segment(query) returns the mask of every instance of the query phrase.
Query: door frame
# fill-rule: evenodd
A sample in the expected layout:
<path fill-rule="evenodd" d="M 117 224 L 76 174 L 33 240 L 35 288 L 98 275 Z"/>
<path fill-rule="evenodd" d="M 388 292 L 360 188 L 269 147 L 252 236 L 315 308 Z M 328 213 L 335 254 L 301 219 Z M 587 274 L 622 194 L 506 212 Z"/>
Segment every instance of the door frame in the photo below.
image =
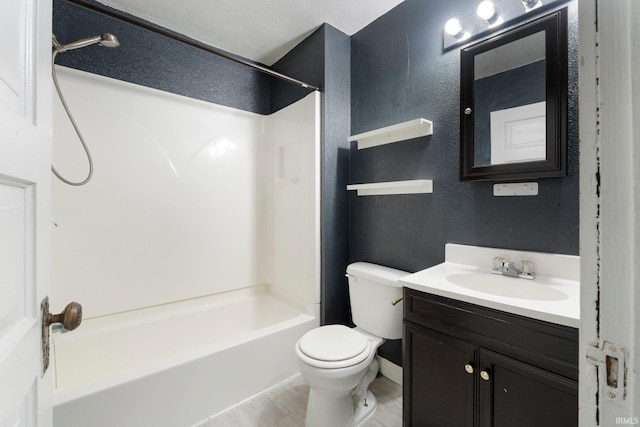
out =
<path fill-rule="evenodd" d="M 640 281 L 640 275 L 636 266 L 640 264 L 640 229 L 636 213 L 640 211 L 640 176 L 640 147 L 633 143 L 640 137 L 640 77 L 637 71 L 640 66 L 640 36 L 636 30 L 640 24 L 640 3 L 636 0 L 579 0 L 580 157 L 580 236 L 581 278 L 580 383 L 580 426 L 639 424 L 640 400 L 634 397 L 639 394 L 640 360 L 637 356 L 640 349 L 640 329 L 635 327 L 640 320 L 640 294 L 634 289 Z M 607 367 L 606 357 L 618 363 L 618 372 Z"/>

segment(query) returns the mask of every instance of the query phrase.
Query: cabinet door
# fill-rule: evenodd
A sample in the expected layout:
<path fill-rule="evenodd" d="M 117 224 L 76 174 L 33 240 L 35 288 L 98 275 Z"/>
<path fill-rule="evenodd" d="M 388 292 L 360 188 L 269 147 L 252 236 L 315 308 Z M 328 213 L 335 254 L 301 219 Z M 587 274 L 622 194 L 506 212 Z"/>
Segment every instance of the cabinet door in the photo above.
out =
<path fill-rule="evenodd" d="M 474 361 L 475 346 L 459 340 L 422 329 L 405 326 L 404 373 L 404 401 L 405 423 L 406 427 L 472 427 L 474 407 L 474 373 L 476 369 Z"/>
<path fill-rule="evenodd" d="M 480 425 L 498 427 L 525 427 L 558 426 L 569 427 L 578 425 L 578 382 L 553 373 L 481 348 L 479 354 L 479 409 Z"/>

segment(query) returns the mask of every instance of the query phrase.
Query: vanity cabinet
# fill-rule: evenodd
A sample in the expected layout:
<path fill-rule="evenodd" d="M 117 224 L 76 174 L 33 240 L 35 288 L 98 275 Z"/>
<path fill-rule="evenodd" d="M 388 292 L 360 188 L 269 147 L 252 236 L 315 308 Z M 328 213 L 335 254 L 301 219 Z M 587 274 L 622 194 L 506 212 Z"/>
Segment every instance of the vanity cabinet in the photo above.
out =
<path fill-rule="evenodd" d="M 510 427 L 515 426 L 578 426 L 578 329 L 549 323 L 405 288 L 404 353 L 404 423 L 405 427 L 482 426 Z"/>

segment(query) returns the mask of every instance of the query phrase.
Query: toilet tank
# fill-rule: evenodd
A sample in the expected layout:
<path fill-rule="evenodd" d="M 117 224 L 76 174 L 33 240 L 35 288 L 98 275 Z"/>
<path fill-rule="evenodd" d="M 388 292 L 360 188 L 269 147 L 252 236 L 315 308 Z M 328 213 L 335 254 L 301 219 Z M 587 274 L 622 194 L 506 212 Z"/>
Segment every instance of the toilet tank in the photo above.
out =
<path fill-rule="evenodd" d="M 374 264 L 363 262 L 358 262 L 348 265 L 347 270 L 351 308 L 353 321 L 357 327 L 380 338 L 393 339 L 400 339 L 402 335 L 403 303 L 401 301 L 394 305 L 392 303 L 402 297 L 402 287 L 398 280 L 411 273 Z"/>

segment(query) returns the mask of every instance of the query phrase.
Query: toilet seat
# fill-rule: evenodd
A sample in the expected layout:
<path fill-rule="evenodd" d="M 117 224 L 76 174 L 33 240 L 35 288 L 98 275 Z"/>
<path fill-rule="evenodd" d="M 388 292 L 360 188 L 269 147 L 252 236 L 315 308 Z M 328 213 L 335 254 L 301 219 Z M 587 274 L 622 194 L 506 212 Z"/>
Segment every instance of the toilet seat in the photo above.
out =
<path fill-rule="evenodd" d="M 362 362 L 369 356 L 372 350 L 371 340 L 364 335 L 352 329 L 342 325 L 330 325 L 317 328 L 306 333 L 298 342 L 296 347 L 296 351 L 301 360 L 307 364 L 315 367 L 329 369 L 337 369 L 352 366 Z"/>

